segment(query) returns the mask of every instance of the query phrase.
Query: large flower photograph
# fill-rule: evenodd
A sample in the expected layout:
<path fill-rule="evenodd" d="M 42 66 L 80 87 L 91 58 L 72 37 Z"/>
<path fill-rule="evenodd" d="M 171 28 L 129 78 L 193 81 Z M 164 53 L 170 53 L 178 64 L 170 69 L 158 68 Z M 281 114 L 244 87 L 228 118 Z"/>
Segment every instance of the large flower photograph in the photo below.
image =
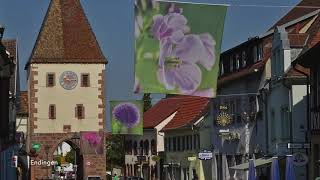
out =
<path fill-rule="evenodd" d="M 112 101 L 110 102 L 111 110 L 111 118 L 112 130 L 112 134 L 129 134 L 142 135 L 143 133 L 143 101 Z"/>
<path fill-rule="evenodd" d="M 226 13 L 226 7 L 219 5 L 195 4 L 171 2 L 165 2 L 149 0 L 135 0 L 135 83 L 134 92 L 174 94 L 179 94 L 209 97 L 215 97 L 219 67 L 219 61 L 222 35 L 223 33 L 224 20 Z"/>
<path fill-rule="evenodd" d="M 84 154 L 103 154 L 104 141 L 103 139 L 104 137 L 103 132 L 82 132 L 80 133 L 81 137 L 81 148 Z"/>

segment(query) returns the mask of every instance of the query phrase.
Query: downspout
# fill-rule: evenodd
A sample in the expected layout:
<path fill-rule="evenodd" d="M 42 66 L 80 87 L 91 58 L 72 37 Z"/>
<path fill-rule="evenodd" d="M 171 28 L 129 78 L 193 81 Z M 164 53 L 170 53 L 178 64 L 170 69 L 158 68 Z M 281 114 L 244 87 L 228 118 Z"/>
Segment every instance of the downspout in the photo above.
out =
<path fill-rule="evenodd" d="M 309 90 L 310 84 L 310 76 L 304 72 L 300 70 L 295 67 L 296 64 L 293 64 L 293 69 L 302 74 L 306 76 L 307 80 L 306 91 L 307 89 L 307 133 L 305 133 L 305 141 L 308 142 L 309 142 L 310 123 L 311 119 L 310 118 L 310 94 Z M 310 163 L 306 164 L 306 169 L 307 173 L 306 175 L 308 180 L 309 178 L 309 164 Z M 311 149 L 306 149 L 306 155 L 309 157 L 310 152 L 308 152 L 312 149 L 310 148 Z"/>

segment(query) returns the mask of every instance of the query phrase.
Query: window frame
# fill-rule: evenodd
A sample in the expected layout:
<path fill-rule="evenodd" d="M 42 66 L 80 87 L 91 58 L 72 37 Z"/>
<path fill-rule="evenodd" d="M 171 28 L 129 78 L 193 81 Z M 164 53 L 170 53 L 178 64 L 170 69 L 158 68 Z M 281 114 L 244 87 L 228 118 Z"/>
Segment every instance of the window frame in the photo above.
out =
<path fill-rule="evenodd" d="M 81 87 L 90 87 L 90 74 L 88 73 L 81 73 Z M 84 85 L 84 76 L 87 76 L 87 85 Z"/>
<path fill-rule="evenodd" d="M 83 104 L 77 104 L 75 108 L 75 117 L 79 119 L 85 119 L 85 108 Z M 79 106 L 82 110 L 80 111 L 82 112 L 80 116 L 79 115 Z"/>
<path fill-rule="evenodd" d="M 56 105 L 54 104 L 49 104 L 49 110 L 48 115 L 49 119 L 56 119 Z M 52 111 L 53 109 L 53 113 Z"/>
<path fill-rule="evenodd" d="M 56 83 L 56 77 L 54 72 L 49 72 L 47 73 L 46 74 L 46 87 L 54 87 Z M 50 82 L 50 77 L 52 74 L 52 82 L 53 80 L 52 84 L 48 82 Z"/>

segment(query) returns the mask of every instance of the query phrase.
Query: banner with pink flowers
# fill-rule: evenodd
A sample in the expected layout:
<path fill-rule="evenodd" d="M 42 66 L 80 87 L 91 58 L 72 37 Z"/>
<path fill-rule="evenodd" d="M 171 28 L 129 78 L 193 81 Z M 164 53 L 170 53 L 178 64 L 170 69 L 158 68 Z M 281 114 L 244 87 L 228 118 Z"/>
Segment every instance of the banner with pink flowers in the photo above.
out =
<path fill-rule="evenodd" d="M 104 142 L 104 132 L 98 132 L 84 131 L 79 133 L 81 137 L 80 140 L 80 144 L 82 151 L 83 154 L 103 154 Z"/>
<path fill-rule="evenodd" d="M 188 3 L 168 2 L 149 0 L 135 0 L 135 85 L 134 89 L 135 93 L 154 93 L 191 95 L 207 97 L 215 97 L 216 93 L 217 82 L 221 44 L 227 7 L 223 5 L 195 4 Z"/>
<path fill-rule="evenodd" d="M 127 134 L 142 135 L 143 133 L 143 101 L 139 100 L 135 101 L 110 101 L 111 112 L 111 116 L 112 134 Z"/>

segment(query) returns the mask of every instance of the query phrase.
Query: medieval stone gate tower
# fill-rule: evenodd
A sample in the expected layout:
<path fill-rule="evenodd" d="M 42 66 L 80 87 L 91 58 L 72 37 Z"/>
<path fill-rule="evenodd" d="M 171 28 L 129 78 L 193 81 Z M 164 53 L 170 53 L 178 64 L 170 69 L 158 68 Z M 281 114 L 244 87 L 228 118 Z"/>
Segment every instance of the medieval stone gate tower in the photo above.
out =
<path fill-rule="evenodd" d="M 37 157 L 32 157 L 31 160 L 53 160 L 53 154 L 58 145 L 62 142 L 66 142 L 76 149 L 79 156 L 78 163 L 83 167 L 78 167 L 78 171 L 82 171 L 81 176 L 85 177 L 89 175 L 98 175 L 105 179 L 106 165 L 105 149 L 102 154 L 85 154 L 81 148 L 80 143 L 80 132 L 90 131 L 103 132 L 105 125 L 105 94 L 104 79 L 106 59 L 102 53 L 82 8 L 79 0 L 51 0 L 50 4 L 28 63 L 27 62 L 26 68 L 28 75 L 29 117 L 28 142 L 28 150 L 32 150 L 32 144 L 40 144 L 41 146 Z M 31 165 L 31 179 L 50 177 L 52 168 L 41 165 Z M 102 141 L 104 144 L 104 137 Z"/>

